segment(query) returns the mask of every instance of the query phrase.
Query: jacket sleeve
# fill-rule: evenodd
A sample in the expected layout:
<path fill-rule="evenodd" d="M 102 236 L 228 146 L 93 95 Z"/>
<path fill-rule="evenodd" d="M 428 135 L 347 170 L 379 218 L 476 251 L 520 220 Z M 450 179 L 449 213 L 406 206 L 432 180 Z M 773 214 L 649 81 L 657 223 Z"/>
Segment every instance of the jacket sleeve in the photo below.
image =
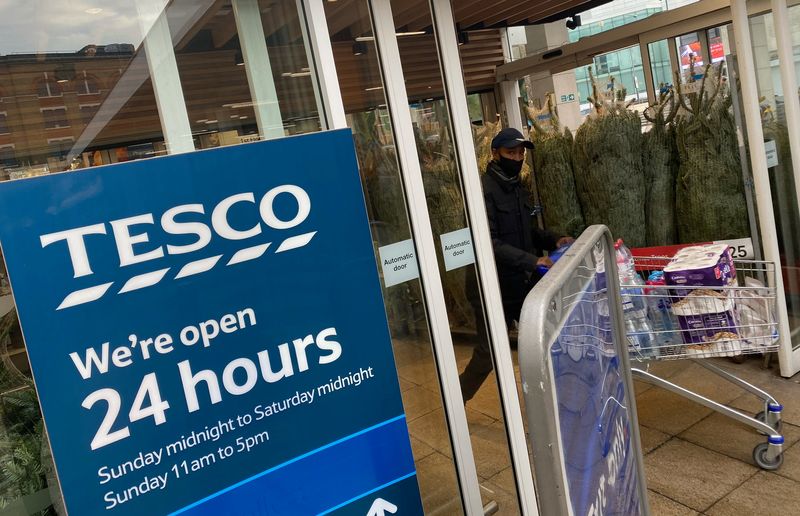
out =
<path fill-rule="evenodd" d="M 486 196 L 485 200 L 489 227 L 496 263 L 522 271 L 535 272 L 539 257 L 509 244 L 499 238 L 497 209 L 491 196 Z"/>

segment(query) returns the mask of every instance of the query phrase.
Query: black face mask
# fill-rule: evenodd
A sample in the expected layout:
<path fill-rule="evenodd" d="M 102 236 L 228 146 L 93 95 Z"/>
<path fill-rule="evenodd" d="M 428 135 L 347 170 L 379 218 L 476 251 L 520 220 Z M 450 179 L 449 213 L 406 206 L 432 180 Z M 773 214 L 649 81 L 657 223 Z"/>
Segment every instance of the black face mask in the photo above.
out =
<path fill-rule="evenodd" d="M 516 178 L 521 172 L 523 165 L 524 161 L 519 161 L 500 156 L 498 163 L 505 176 L 509 178 Z"/>

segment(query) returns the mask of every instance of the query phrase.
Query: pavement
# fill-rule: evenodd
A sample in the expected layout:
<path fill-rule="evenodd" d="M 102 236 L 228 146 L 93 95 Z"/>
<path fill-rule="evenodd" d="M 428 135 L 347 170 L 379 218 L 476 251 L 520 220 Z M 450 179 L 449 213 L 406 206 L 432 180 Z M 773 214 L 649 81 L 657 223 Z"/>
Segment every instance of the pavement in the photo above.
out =
<path fill-rule="evenodd" d="M 781 378 L 777 370 L 777 359 L 765 370 L 761 356 L 753 356 L 740 365 L 726 359 L 712 359 L 713 363 L 772 394 L 783 406 L 784 464 L 776 471 L 764 471 L 755 466 L 752 457 L 753 447 L 766 440 L 753 429 L 660 388 L 636 382 L 636 395 L 651 512 L 654 516 L 669 515 L 800 515 L 800 375 L 787 379 Z M 434 363 L 429 344 L 420 341 L 395 339 L 395 352 L 425 513 L 448 515 L 461 513 L 459 491 Z M 496 382 L 492 374 L 466 408 L 474 455 L 484 503 L 497 502 L 500 515 L 520 514 Z M 763 410 L 763 404 L 755 397 L 690 361 L 653 362 L 649 369 L 656 375 L 749 414 Z M 472 353 L 469 343 L 456 342 L 455 353 L 461 371 Z"/>

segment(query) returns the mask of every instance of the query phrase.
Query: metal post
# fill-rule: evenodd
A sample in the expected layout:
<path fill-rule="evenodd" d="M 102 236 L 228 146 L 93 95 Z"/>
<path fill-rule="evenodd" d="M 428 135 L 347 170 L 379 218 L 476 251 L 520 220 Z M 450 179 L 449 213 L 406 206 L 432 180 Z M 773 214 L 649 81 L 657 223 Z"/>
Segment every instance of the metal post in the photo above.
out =
<path fill-rule="evenodd" d="M 747 8 L 745 0 L 732 0 L 731 7 L 735 43 L 737 52 L 745 118 L 759 219 L 765 258 L 780 267 L 780 254 L 766 156 L 761 120 L 757 82 Z M 782 376 L 791 376 L 791 368 L 792 348 L 782 274 L 774 274 L 775 286 L 778 293 L 777 301 L 779 330 L 781 345 L 779 349 L 779 356 Z"/>
<path fill-rule="evenodd" d="M 482 295 L 486 308 L 486 316 L 502 404 L 522 515 L 539 515 L 537 503 L 515 375 L 505 321 L 500 309 L 502 302 L 480 178 L 469 116 L 466 91 L 453 15 L 450 0 L 430 0 L 434 32 L 439 50 L 439 58 L 445 85 L 445 91 L 469 221 L 472 231 L 472 236 Z"/>
<path fill-rule="evenodd" d="M 798 97 L 798 89 L 792 42 L 792 36 L 789 30 L 789 16 L 786 0 L 772 0 L 772 5 L 775 34 L 779 59 L 785 111 L 790 145 L 797 203 L 800 211 L 800 101 Z M 800 359 L 794 358 L 791 363 L 781 360 L 782 375 L 793 374 L 800 370 Z M 791 356 L 796 356 L 794 351 Z"/>
<path fill-rule="evenodd" d="M 283 137 L 285 134 L 264 32 L 258 0 L 232 0 L 232 5 L 252 100 L 260 136 L 266 139 Z"/>
<path fill-rule="evenodd" d="M 165 11 L 166 3 L 158 0 L 137 0 L 138 17 L 143 36 L 143 43 L 166 147 L 170 154 L 195 151 L 192 134 L 176 60 L 169 26 Z"/>
<path fill-rule="evenodd" d="M 483 510 L 477 475 L 459 380 L 448 315 L 436 253 L 436 247 L 429 214 L 407 95 L 390 0 L 369 0 L 370 13 L 394 136 L 414 239 L 427 313 L 453 451 L 464 507 L 467 514 L 481 514 Z"/>
<path fill-rule="evenodd" d="M 525 134 L 526 124 L 523 122 L 519 107 L 519 87 L 517 81 L 504 81 L 500 83 L 500 88 L 502 96 L 502 101 L 504 108 L 508 127 L 516 128 Z"/>
<path fill-rule="evenodd" d="M 320 118 L 324 129 L 338 129 L 347 127 L 347 123 L 327 22 L 323 0 L 297 0 L 298 11 L 305 20 L 304 38 L 307 42 L 307 53 L 312 74 L 317 79 L 313 82 L 318 93 L 318 104 L 320 104 Z"/>
<path fill-rule="evenodd" d="M 675 77 L 676 72 L 682 75 L 681 63 L 677 48 L 676 38 L 670 36 L 667 40 L 672 73 L 671 80 Z"/>
<path fill-rule="evenodd" d="M 696 32 L 698 39 L 700 43 L 701 51 L 701 57 L 705 66 L 712 62 L 712 58 L 708 36 L 707 30 L 701 29 Z"/>
<path fill-rule="evenodd" d="M 643 70 L 645 80 L 645 84 L 648 101 L 651 105 L 658 102 L 658 97 L 655 86 L 651 59 L 649 49 L 649 44 L 643 43 L 640 41 L 638 46 L 640 51 Z"/>

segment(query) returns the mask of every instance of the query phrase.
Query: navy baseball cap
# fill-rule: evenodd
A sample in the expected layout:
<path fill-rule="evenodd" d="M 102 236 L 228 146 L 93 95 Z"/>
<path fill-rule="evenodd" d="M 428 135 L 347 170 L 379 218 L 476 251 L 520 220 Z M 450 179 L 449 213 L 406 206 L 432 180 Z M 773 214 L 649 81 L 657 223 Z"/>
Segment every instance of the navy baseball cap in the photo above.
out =
<path fill-rule="evenodd" d="M 506 148 L 513 148 L 522 145 L 529 149 L 533 149 L 534 147 L 533 143 L 526 139 L 521 132 L 513 128 L 505 128 L 498 133 L 493 139 L 491 143 L 491 149 Z"/>

